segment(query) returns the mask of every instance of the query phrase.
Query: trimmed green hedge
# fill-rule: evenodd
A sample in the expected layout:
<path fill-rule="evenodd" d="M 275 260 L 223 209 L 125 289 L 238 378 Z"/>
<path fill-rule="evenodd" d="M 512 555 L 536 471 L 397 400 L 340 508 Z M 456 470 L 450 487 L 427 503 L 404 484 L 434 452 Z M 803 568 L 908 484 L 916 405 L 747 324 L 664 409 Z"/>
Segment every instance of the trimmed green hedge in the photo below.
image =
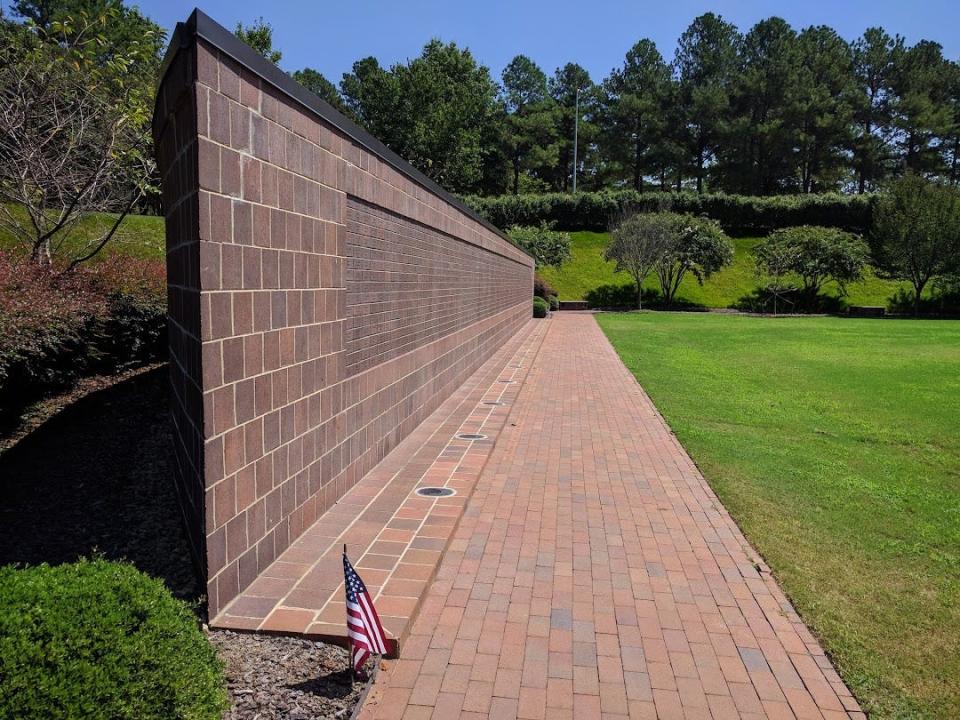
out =
<path fill-rule="evenodd" d="M 533 318 L 544 318 L 547 316 L 549 309 L 548 301 L 536 295 L 533 299 Z"/>
<path fill-rule="evenodd" d="M 533 226 L 545 221 L 565 230 L 607 230 L 611 219 L 624 210 L 637 209 L 644 211 L 669 210 L 675 212 L 707 216 L 718 221 L 727 233 L 739 236 L 765 235 L 779 228 L 803 225 L 815 225 L 839 228 L 864 235 L 870 226 L 874 195 L 847 196 L 835 194 L 801 195 L 758 197 L 718 194 L 698 195 L 694 193 L 638 192 L 631 190 L 609 192 L 568 194 L 508 195 L 493 197 L 467 197 L 464 201 L 498 227 Z"/>
<path fill-rule="evenodd" d="M 228 704 L 221 661 L 200 630 L 197 619 L 185 603 L 172 597 L 161 581 L 146 576 L 131 565 L 100 560 L 82 561 L 53 567 L 42 565 L 23 569 L 0 567 L 0 717 L 28 720 L 218 720 Z"/>

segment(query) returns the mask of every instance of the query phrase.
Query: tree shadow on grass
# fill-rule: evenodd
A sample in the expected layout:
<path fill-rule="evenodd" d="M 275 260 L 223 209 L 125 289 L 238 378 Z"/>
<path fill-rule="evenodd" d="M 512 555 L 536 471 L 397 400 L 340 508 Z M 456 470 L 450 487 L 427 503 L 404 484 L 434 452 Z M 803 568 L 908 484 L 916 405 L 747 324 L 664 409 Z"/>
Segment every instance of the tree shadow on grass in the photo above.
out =
<path fill-rule="evenodd" d="M 637 309 L 636 289 L 634 285 L 620 285 L 608 284 L 599 286 L 587 292 L 585 298 L 590 308 L 600 309 L 629 310 Z M 668 306 L 659 290 L 644 287 L 642 301 L 644 309 L 701 311 L 706 310 L 705 306 L 680 298 L 675 297 L 673 302 Z"/>
<path fill-rule="evenodd" d="M 731 306 L 742 312 L 765 314 L 838 314 L 846 311 L 848 306 L 846 299 L 821 293 L 812 298 L 806 296 L 798 290 L 793 288 L 776 291 L 766 288 L 756 287 L 749 293 L 742 296 Z"/>
<path fill-rule="evenodd" d="M 59 564 L 97 553 L 110 560 L 126 559 L 148 574 L 163 579 L 174 594 L 185 599 L 196 599 L 199 593 L 173 485 L 166 365 L 85 396 L 60 412 L 0 455 L 0 564 Z"/>

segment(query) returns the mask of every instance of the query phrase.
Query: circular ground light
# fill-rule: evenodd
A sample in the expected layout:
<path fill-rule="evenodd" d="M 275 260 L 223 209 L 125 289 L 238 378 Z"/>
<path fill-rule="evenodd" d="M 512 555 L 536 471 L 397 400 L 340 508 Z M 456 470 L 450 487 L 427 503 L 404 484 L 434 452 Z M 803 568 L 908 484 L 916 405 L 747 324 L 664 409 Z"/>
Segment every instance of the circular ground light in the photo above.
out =
<path fill-rule="evenodd" d="M 506 379 L 501 379 L 497 381 L 504 384 L 511 384 L 515 382 L 514 380 Z"/>
<path fill-rule="evenodd" d="M 506 404 L 502 401 L 483 401 L 482 405 L 493 406 L 502 406 Z"/>
<path fill-rule="evenodd" d="M 456 437 L 463 440 L 479 440 L 486 439 L 487 436 L 482 434 L 476 433 L 459 433 Z"/>
<path fill-rule="evenodd" d="M 456 491 L 452 488 L 440 487 L 421 487 L 416 490 L 417 495 L 425 497 L 445 497 L 454 495 Z"/>

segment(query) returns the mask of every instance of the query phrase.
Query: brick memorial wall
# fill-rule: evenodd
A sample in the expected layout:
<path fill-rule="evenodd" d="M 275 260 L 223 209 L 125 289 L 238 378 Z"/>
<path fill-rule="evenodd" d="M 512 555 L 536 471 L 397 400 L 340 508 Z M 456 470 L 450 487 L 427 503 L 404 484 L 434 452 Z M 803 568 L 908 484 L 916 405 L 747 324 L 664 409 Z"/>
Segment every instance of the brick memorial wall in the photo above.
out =
<path fill-rule="evenodd" d="M 154 116 L 154 134 L 162 179 L 167 245 L 171 397 L 176 483 L 197 567 L 206 581 L 210 616 L 219 611 L 446 398 L 529 318 L 534 263 L 494 228 L 199 11 L 176 30 L 168 52 Z"/>

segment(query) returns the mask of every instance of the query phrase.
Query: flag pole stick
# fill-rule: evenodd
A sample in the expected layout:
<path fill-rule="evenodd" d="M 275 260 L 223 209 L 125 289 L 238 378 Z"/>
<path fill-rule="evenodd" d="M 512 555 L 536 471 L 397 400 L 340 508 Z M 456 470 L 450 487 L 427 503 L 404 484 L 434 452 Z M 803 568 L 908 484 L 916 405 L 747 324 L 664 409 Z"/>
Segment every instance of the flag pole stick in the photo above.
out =
<path fill-rule="evenodd" d="M 356 682 L 356 673 L 353 662 L 352 640 L 348 635 L 348 666 L 350 670 L 351 686 Z M 347 544 L 343 543 L 343 552 L 345 558 L 347 554 Z"/>

